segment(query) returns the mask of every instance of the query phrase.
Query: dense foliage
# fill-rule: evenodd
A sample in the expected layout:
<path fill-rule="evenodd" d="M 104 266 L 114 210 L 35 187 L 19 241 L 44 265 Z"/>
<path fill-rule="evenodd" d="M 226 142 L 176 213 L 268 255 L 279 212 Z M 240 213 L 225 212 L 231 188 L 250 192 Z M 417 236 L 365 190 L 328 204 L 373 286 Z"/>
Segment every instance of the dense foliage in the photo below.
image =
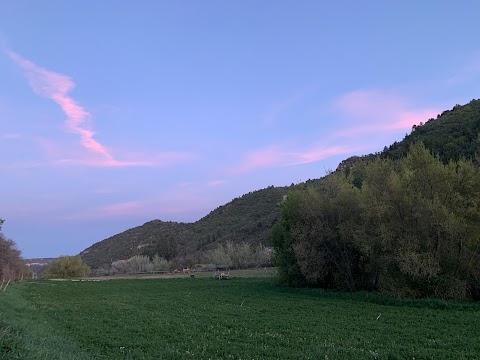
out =
<path fill-rule="evenodd" d="M 49 278 L 69 278 L 87 276 L 90 272 L 90 268 L 81 260 L 80 256 L 62 256 L 52 261 L 48 266 L 43 274 L 44 277 Z"/>
<path fill-rule="evenodd" d="M 417 126 L 413 126 L 412 131 L 402 142 L 396 143 L 385 149 L 381 156 L 394 159 L 398 159 L 404 156 L 411 145 L 418 142 L 422 142 L 429 150 L 438 155 L 441 160 L 445 163 L 451 160 L 458 160 L 465 158 L 476 162 L 476 156 L 480 155 L 480 100 L 474 100 L 463 106 L 457 105 L 451 110 L 445 111 L 434 119 L 430 119 L 423 124 Z"/>
<path fill-rule="evenodd" d="M 5 237 L 1 230 L 2 225 L 4 222 L 4 220 L 0 218 L 0 283 L 2 279 L 10 280 L 14 280 L 20 277 L 29 273 L 29 270 L 25 263 L 21 257 L 21 252 L 17 249 L 14 241 Z"/>
<path fill-rule="evenodd" d="M 463 299 L 468 298 L 480 299 L 480 190 L 480 171 L 471 161 L 461 160 L 443 164 L 442 160 L 434 156 L 421 143 L 412 146 L 407 155 L 398 161 L 378 158 L 357 171 L 363 176 L 362 186 L 356 186 L 353 178 L 348 171 L 331 174 L 321 190 L 311 189 L 291 193 L 284 204 L 281 220 L 271 233 L 282 280 L 291 285 L 312 285 L 330 288 L 350 290 L 378 290 L 398 295 L 421 297 L 432 296 Z"/>
<path fill-rule="evenodd" d="M 116 359 L 285 359 L 437 359 L 477 359 L 480 352 L 480 304 L 448 301 L 395 299 L 377 294 L 331 292 L 318 289 L 292 289 L 276 286 L 268 279 L 235 277 L 227 281 L 219 281 L 211 278 L 138 280 L 118 280 L 95 282 L 26 282 L 16 285 L 0 298 L 0 359 L 47 359 L 51 360 Z"/>

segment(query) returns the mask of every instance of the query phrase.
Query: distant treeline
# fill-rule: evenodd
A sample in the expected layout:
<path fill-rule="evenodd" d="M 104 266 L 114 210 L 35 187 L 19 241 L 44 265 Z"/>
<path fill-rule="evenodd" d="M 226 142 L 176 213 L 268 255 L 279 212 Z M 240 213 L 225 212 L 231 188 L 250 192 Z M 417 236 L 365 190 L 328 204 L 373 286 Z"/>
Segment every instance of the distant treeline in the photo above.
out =
<path fill-rule="evenodd" d="M 420 142 L 411 146 L 406 156 L 396 160 L 378 157 L 366 162 L 358 162 L 353 168 L 347 167 L 326 177 L 323 186 L 292 191 L 283 204 L 281 219 L 272 229 L 271 240 L 276 251 L 275 260 L 279 267 L 280 278 L 286 284 L 296 286 L 312 286 L 353 291 L 357 290 L 378 291 L 400 296 L 469 299 L 480 300 L 480 172 L 471 160 L 458 159 L 446 162 L 435 156 Z"/>
<path fill-rule="evenodd" d="M 228 267 L 235 269 L 239 269 L 260 266 L 272 266 L 272 250 L 261 245 L 255 247 L 245 242 L 239 243 L 235 243 L 228 241 L 224 244 L 220 244 L 214 249 L 204 252 L 201 257 L 201 262 L 186 261 L 185 259 L 179 258 L 168 260 L 158 254 L 152 256 L 140 255 L 136 255 L 127 259 L 114 261 L 109 267 L 103 267 L 93 271 L 93 275 L 111 275 L 132 274 L 150 272 L 171 272 L 185 268 L 212 269 L 217 266 Z"/>

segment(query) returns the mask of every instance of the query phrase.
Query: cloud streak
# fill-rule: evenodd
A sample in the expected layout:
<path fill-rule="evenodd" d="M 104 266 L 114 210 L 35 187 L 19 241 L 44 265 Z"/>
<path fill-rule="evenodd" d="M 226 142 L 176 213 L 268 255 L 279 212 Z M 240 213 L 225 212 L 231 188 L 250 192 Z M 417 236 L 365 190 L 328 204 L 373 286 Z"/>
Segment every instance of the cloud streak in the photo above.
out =
<path fill-rule="evenodd" d="M 352 146 L 343 145 L 329 146 L 318 144 L 313 145 L 299 150 L 283 146 L 274 145 L 253 151 L 247 154 L 243 162 L 238 166 L 230 170 L 233 173 L 246 173 L 257 169 L 268 168 L 292 166 L 316 162 L 334 156 L 348 154 L 360 150 Z"/>
<path fill-rule="evenodd" d="M 364 151 L 370 151 L 372 146 L 372 140 L 370 136 L 367 143 L 356 140 L 354 144 L 344 138 L 358 138 L 367 134 L 377 136 L 383 134 L 389 134 L 400 131 L 410 131 L 412 126 L 436 117 L 441 110 L 434 108 L 418 108 L 412 105 L 408 98 L 387 91 L 369 90 L 359 90 L 344 94 L 332 102 L 333 109 L 336 116 L 340 115 L 346 122 L 342 129 L 335 131 L 328 135 L 330 142 L 335 141 L 335 145 L 327 145 L 318 143 L 307 146 L 295 146 L 273 145 L 252 151 L 246 154 L 243 161 L 237 166 L 228 171 L 232 174 L 251 172 L 257 169 L 291 166 L 305 164 L 320 161 L 337 155 L 348 155 Z"/>
<path fill-rule="evenodd" d="M 24 58 L 18 54 L 12 51 L 6 51 L 10 57 L 23 71 L 28 80 L 31 87 L 36 94 L 49 99 L 58 104 L 67 118 L 64 124 L 66 131 L 78 135 L 80 139 L 80 145 L 87 152 L 80 158 L 64 158 L 55 160 L 53 165 L 81 165 L 105 167 L 148 166 L 158 166 L 185 159 L 191 157 L 187 154 L 172 152 L 167 152 L 152 156 L 150 160 L 140 159 L 136 157 L 126 160 L 118 160 L 107 147 L 94 138 L 95 132 L 87 126 L 92 116 L 89 112 L 75 101 L 69 94 L 74 89 L 75 84 L 71 78 L 62 74 L 47 70 Z"/>
<path fill-rule="evenodd" d="M 14 140 L 17 140 L 21 138 L 21 135 L 17 133 L 7 133 L 0 136 L 4 139 Z"/>
<path fill-rule="evenodd" d="M 77 103 L 73 98 L 69 96 L 69 92 L 76 86 L 70 77 L 50 71 L 38 66 L 32 62 L 9 50 L 8 55 L 18 66 L 22 68 L 34 92 L 41 96 L 51 99 L 59 105 L 67 117 L 65 124 L 67 130 L 80 136 L 80 142 L 83 147 L 93 153 L 99 155 L 108 163 L 114 163 L 115 161 L 105 146 L 100 143 L 93 138 L 95 133 L 85 127 L 86 123 L 90 116 L 90 113 Z"/>
<path fill-rule="evenodd" d="M 347 117 L 351 121 L 355 123 L 351 126 L 337 132 L 337 136 L 355 137 L 367 133 L 389 132 L 401 130 L 410 130 L 412 126 L 436 117 L 441 110 L 434 108 L 416 108 L 410 104 L 407 98 L 389 92 L 385 92 L 374 90 L 358 90 L 343 95 L 335 100 L 333 106 L 336 111 Z"/>

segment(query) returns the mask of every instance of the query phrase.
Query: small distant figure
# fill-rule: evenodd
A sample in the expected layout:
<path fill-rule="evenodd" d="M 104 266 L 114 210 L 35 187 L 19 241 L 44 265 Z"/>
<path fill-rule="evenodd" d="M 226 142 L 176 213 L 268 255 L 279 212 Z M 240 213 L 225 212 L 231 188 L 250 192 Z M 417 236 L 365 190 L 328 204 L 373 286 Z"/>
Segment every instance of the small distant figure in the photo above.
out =
<path fill-rule="evenodd" d="M 213 274 L 213 277 L 218 279 L 221 280 L 225 280 L 229 279 L 230 274 L 229 272 L 229 268 L 226 266 L 217 266 Z"/>

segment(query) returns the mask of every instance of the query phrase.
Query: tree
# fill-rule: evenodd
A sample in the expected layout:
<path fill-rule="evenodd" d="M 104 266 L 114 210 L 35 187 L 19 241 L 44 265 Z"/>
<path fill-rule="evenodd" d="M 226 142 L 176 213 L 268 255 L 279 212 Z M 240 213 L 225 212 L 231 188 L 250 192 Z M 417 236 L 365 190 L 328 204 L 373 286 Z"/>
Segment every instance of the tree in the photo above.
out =
<path fill-rule="evenodd" d="M 0 279 L 10 279 L 14 280 L 22 274 L 27 275 L 30 271 L 21 257 L 21 252 L 17 249 L 14 241 L 5 237 L 1 230 L 4 220 L 0 218 Z"/>
<path fill-rule="evenodd" d="M 365 183 L 362 193 L 364 231 L 357 234 L 357 241 L 363 245 L 362 255 L 369 258 L 380 290 L 408 296 L 435 296 L 443 298 L 479 298 L 479 287 L 480 270 L 477 264 L 480 260 L 480 194 L 478 190 L 480 183 L 480 173 L 470 160 L 449 161 L 446 165 L 427 150 L 422 143 L 411 145 L 407 156 L 396 162 L 377 160 L 367 168 Z"/>
<path fill-rule="evenodd" d="M 157 254 L 155 254 L 152 260 L 153 268 L 154 271 L 172 271 L 176 268 L 175 263 L 174 263 L 163 258 Z"/>
<path fill-rule="evenodd" d="M 44 277 L 51 278 L 70 278 L 86 276 L 90 273 L 90 269 L 81 259 L 79 255 L 74 256 L 62 256 L 54 260 L 47 268 L 44 273 Z"/>
<path fill-rule="evenodd" d="M 418 143 L 411 146 L 406 156 L 398 160 L 375 158 L 359 170 L 361 174 L 334 173 L 327 176 L 321 189 L 310 188 L 291 193 L 283 204 L 281 220 L 272 230 L 272 242 L 276 251 L 276 258 L 281 280 L 290 285 L 302 284 L 346 290 L 376 290 L 400 296 L 480 299 L 480 191 L 480 170 L 469 160 L 450 161 L 445 164 L 422 144 Z M 363 179 L 360 188 L 353 181 L 359 178 Z"/>

